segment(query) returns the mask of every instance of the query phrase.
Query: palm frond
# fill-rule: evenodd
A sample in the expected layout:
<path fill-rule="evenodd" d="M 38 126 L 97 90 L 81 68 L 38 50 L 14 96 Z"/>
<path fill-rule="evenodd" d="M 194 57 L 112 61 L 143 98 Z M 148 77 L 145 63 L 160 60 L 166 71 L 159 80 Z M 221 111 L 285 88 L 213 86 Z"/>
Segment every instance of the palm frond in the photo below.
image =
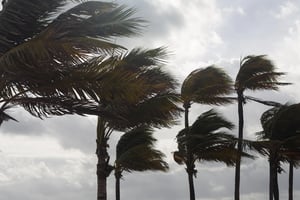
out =
<path fill-rule="evenodd" d="M 129 172 L 134 171 L 157 170 L 166 171 L 168 168 L 168 164 L 163 160 L 164 154 L 158 150 L 154 149 L 154 144 L 156 140 L 152 135 L 154 131 L 144 126 L 143 127 L 139 127 L 131 130 L 122 135 L 117 145 L 117 151 L 116 166 L 118 167 L 118 171 L 127 171 Z"/>
<path fill-rule="evenodd" d="M 193 124 L 191 128 L 191 134 L 206 134 L 215 133 L 218 129 L 225 128 L 229 129 L 230 130 L 234 128 L 234 124 L 225 119 L 224 117 L 213 109 L 210 110 L 201 114 Z"/>
<path fill-rule="evenodd" d="M 264 105 L 276 107 L 278 107 L 282 106 L 282 104 L 277 102 L 265 100 L 260 99 L 250 96 L 244 96 L 245 100 L 249 100 L 260 103 Z"/>
<path fill-rule="evenodd" d="M 279 72 L 275 72 L 275 67 L 273 63 L 268 59 L 267 59 L 265 55 L 259 55 L 257 56 L 248 56 L 242 59 L 240 65 L 240 69 L 237 75 L 235 82 L 235 89 L 239 91 L 243 91 L 246 89 L 256 90 L 265 89 L 277 90 L 279 85 L 286 85 L 290 83 L 287 83 L 279 82 L 279 78 L 286 73 Z"/>
<path fill-rule="evenodd" d="M 34 116 L 41 118 L 46 117 L 50 115 L 56 115 L 58 116 L 68 114 L 76 114 L 83 115 L 87 114 L 104 116 L 109 118 L 114 116 L 110 113 L 108 113 L 101 109 L 98 104 L 94 102 L 81 100 L 76 100 L 65 97 L 47 98 L 49 97 L 20 97 L 10 101 L 11 104 L 20 105 L 27 111 Z"/>
<path fill-rule="evenodd" d="M 182 109 L 178 107 L 178 102 L 181 100 L 177 94 L 169 93 L 162 93 L 151 97 L 147 99 L 142 99 L 142 101 L 136 104 L 120 103 L 122 105 L 120 110 L 120 115 L 128 120 L 123 123 L 121 122 L 109 121 L 111 127 L 117 130 L 123 130 L 128 128 L 137 126 L 141 125 L 145 125 L 153 127 L 168 127 L 177 123 L 176 118 L 181 115 Z"/>
<path fill-rule="evenodd" d="M 51 18 L 61 12 L 64 7 L 72 2 L 71 0 L 50 0 L 52 1 L 36 0 L 25 1 L 19 0 L 10 0 L 5 3 L 0 14 L 0 56 L 12 48 L 17 46 L 23 43 L 28 40 L 33 38 L 41 32 L 52 20 Z M 79 0 L 76 2 L 80 2 Z"/>
<path fill-rule="evenodd" d="M 0 126 L 2 125 L 3 121 L 5 121 L 12 120 L 17 122 L 17 120 L 5 112 L 8 110 L 13 107 L 13 105 L 5 104 L 1 106 L 0 111 Z"/>
<path fill-rule="evenodd" d="M 212 148 L 207 150 L 205 154 L 203 153 L 201 153 L 197 154 L 197 159 L 200 161 L 211 161 L 220 162 L 224 163 L 229 166 L 234 166 L 236 161 L 239 156 L 245 157 L 253 159 L 254 157 L 251 155 L 244 152 L 240 155 L 240 154 L 237 149 L 231 147 L 223 146 L 219 148 Z"/>
<path fill-rule="evenodd" d="M 140 31 L 141 26 L 145 21 L 139 18 L 133 17 L 135 10 L 121 6 L 117 7 L 115 4 L 106 2 L 92 1 L 87 1 L 76 6 L 68 10 L 55 19 L 48 27 L 43 33 L 50 37 L 54 39 L 58 39 L 68 37 L 74 38 L 75 37 L 88 37 L 105 39 L 106 40 L 112 37 L 129 36 L 136 34 Z"/>
<path fill-rule="evenodd" d="M 221 69 L 214 66 L 210 66 L 203 69 L 199 69 L 192 71 L 184 81 L 182 85 L 181 92 L 182 97 L 185 102 L 194 102 L 206 104 L 221 104 L 230 102 L 230 99 L 227 99 L 223 96 L 232 93 L 232 82 L 229 76 Z"/>
<path fill-rule="evenodd" d="M 162 47 L 151 49 L 145 49 L 137 48 L 132 50 L 127 54 L 122 57 L 116 67 L 123 69 L 123 68 L 127 70 L 134 72 L 132 73 L 137 73 L 139 78 L 142 78 L 148 82 L 152 84 L 147 88 L 150 90 L 145 93 L 150 96 L 153 94 L 158 93 L 161 91 L 167 91 L 174 90 L 178 85 L 177 81 L 167 72 L 162 68 L 166 62 L 165 60 L 168 54 L 166 48 Z"/>
<path fill-rule="evenodd" d="M 144 171 L 148 170 L 155 171 L 159 170 L 160 171 L 166 171 L 168 168 L 168 164 L 164 161 L 163 160 L 164 154 L 163 154 L 159 151 L 154 149 L 150 150 L 149 148 L 144 145 L 139 145 L 130 149 L 120 157 L 119 158 L 116 162 L 123 170 L 128 172 L 137 171 Z"/>
<path fill-rule="evenodd" d="M 179 132 L 177 136 L 178 152 L 174 153 L 174 159 L 180 164 L 186 163 L 188 153 L 187 155 L 188 150 L 193 155 L 194 161 L 201 161 L 205 160 L 210 161 L 224 162 L 228 165 L 232 165 L 234 164 L 239 153 L 235 147 L 238 140 L 232 135 L 226 133 L 222 130 L 225 129 L 231 130 L 235 126 L 218 113 L 212 109 L 208 111 L 201 114 L 188 130 L 184 129 Z M 248 157 L 252 158 L 252 156 L 244 152 L 243 152 L 241 156 Z"/>
<path fill-rule="evenodd" d="M 129 149 L 137 145 L 143 144 L 152 145 L 153 145 L 156 140 L 152 135 L 153 131 L 154 130 L 150 128 L 145 126 L 141 126 L 133 129 L 127 132 L 123 135 L 121 137 L 118 142 L 117 147 L 117 155 L 116 153 L 117 158 L 120 157 L 121 154 L 125 152 Z"/>

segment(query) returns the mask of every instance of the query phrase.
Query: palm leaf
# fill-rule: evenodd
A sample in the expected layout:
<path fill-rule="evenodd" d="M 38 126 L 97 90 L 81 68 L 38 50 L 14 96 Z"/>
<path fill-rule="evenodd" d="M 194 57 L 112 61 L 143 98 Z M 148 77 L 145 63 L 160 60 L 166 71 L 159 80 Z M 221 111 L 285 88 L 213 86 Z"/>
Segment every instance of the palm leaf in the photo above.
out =
<path fill-rule="evenodd" d="M 263 89 L 271 89 L 276 90 L 278 89 L 278 85 L 286 85 L 290 83 L 287 83 L 279 82 L 279 78 L 285 73 L 279 72 L 275 72 L 275 67 L 272 62 L 268 59 L 267 59 L 265 55 L 261 55 L 257 56 L 248 56 L 242 59 L 240 65 L 240 69 L 238 73 L 236 78 L 235 85 L 236 90 L 242 91 L 246 89 L 256 90 Z"/>
<path fill-rule="evenodd" d="M 148 127 L 144 126 L 140 126 L 142 127 L 138 127 L 127 132 L 119 139 L 117 146 L 117 155 L 116 153 L 117 158 L 120 157 L 121 154 L 131 148 L 142 143 L 142 144 L 146 144 L 153 145 L 153 143 L 157 140 L 152 136 L 153 130 Z"/>
<path fill-rule="evenodd" d="M 89 1 L 80 4 L 68 10 L 55 19 L 43 33 L 47 35 L 56 39 L 67 37 L 84 37 L 101 38 L 106 40 L 112 37 L 129 36 L 136 34 L 140 31 L 141 25 L 145 21 L 138 18 L 131 17 L 136 13 L 133 9 L 127 8 L 124 6 L 117 7 L 115 4 L 105 2 L 93 1 Z"/>
<path fill-rule="evenodd" d="M 61 12 L 62 9 L 71 2 L 75 2 L 77 1 L 65 0 L 50 0 L 52 1 L 36 0 L 25 1 L 19 0 L 10 0 L 5 3 L 1 12 L 0 13 L 0 56 L 12 48 L 17 46 L 32 38 L 41 32 L 52 21 L 51 18 Z M 76 2 L 80 2 L 79 0 Z"/>
<path fill-rule="evenodd" d="M 234 165 L 236 159 L 240 154 L 235 147 L 238 140 L 234 136 L 227 133 L 223 131 L 224 128 L 229 130 L 233 129 L 234 125 L 212 109 L 206 112 L 202 113 L 192 125 L 189 129 L 185 129 L 181 130 L 177 136 L 178 151 L 174 153 L 174 158 L 177 163 L 182 164 L 187 161 L 187 148 L 193 156 L 193 162 L 197 161 L 212 161 L 223 162 L 229 165 Z M 254 157 L 244 152 L 242 152 L 241 156 L 250 158 Z"/>
<path fill-rule="evenodd" d="M 17 121 L 17 120 L 6 113 L 6 110 L 10 110 L 8 109 L 12 108 L 12 105 L 5 104 L 1 106 L 0 111 L 0 126 L 2 125 L 3 121 L 14 120 L 12 121 Z"/>
<path fill-rule="evenodd" d="M 115 116 L 111 113 L 107 112 L 94 102 L 86 100 L 76 100 L 65 97 L 47 98 L 49 97 L 32 97 L 34 98 L 26 97 L 20 97 L 22 98 L 17 98 L 10 101 L 11 104 L 16 105 L 20 105 L 27 111 L 34 116 L 41 118 L 46 117 L 50 115 L 56 115 L 58 116 L 67 114 L 71 114 L 86 115 L 86 114 L 102 116 L 107 117 L 105 118 L 119 119 L 119 117 Z"/>
<path fill-rule="evenodd" d="M 139 127 L 131 130 L 131 131 L 125 133 L 120 139 L 117 145 L 117 157 L 115 162 L 119 172 L 124 170 L 130 172 L 134 171 L 157 170 L 166 171 L 168 168 L 168 164 L 163 160 L 164 154 L 158 150 L 154 149 L 154 144 L 156 140 L 152 135 L 153 134 L 153 130 L 147 127 L 143 126 L 144 127 Z"/>
<path fill-rule="evenodd" d="M 203 69 L 199 69 L 195 70 L 189 74 L 182 84 L 181 93 L 184 102 L 194 102 L 206 104 L 217 104 L 229 103 L 231 100 L 224 97 L 226 95 L 232 92 L 231 86 L 232 82 L 229 76 L 221 69 L 214 66 L 210 66 Z"/>
<path fill-rule="evenodd" d="M 176 119 L 180 114 L 182 110 L 178 107 L 177 103 L 181 100 L 177 94 L 169 93 L 161 93 L 143 100 L 136 104 L 120 103 L 121 107 L 119 106 L 117 107 L 121 116 L 128 120 L 123 122 L 109 121 L 110 127 L 114 127 L 114 129 L 119 130 L 123 130 L 128 128 L 137 126 L 141 125 L 145 125 L 155 127 L 162 127 L 160 126 L 168 127 L 177 123 Z"/>

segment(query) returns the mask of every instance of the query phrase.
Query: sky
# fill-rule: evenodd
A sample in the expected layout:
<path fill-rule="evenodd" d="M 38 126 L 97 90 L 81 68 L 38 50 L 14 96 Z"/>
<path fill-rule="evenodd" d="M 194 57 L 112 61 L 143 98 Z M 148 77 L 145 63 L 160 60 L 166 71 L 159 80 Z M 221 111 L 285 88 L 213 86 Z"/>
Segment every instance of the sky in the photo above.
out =
<path fill-rule="evenodd" d="M 279 71 L 288 73 L 281 80 L 294 84 L 282 88 L 278 91 L 247 92 L 247 94 L 266 99 L 284 103 L 288 102 L 295 103 L 299 102 L 300 94 L 297 89 L 300 83 L 300 53 L 298 49 L 300 45 L 300 0 L 289 1 L 285 0 L 175 0 L 170 1 L 158 0 L 124 0 L 117 0 L 113 2 L 136 8 L 136 15 L 146 19 L 148 23 L 141 36 L 128 39 L 117 39 L 116 42 L 122 44 L 130 49 L 136 47 L 151 48 L 166 46 L 170 52 L 166 69 L 176 77 L 180 84 L 193 69 L 206 67 L 213 64 L 223 68 L 234 80 L 239 68 L 239 62 L 242 57 L 249 55 L 267 55 L 273 62 Z M 95 153 L 96 117 L 67 116 L 63 117 L 52 117 L 43 121 L 32 117 L 21 109 L 11 109 L 10 114 L 20 122 L 5 122 L 0 128 L 0 199 L 22 200 L 71 200 L 96 199 L 96 157 Z M 177 200 L 188 199 L 188 182 L 184 167 L 176 164 L 172 159 L 172 152 L 176 151 L 175 137 L 179 130 L 183 128 L 182 118 L 181 123 L 173 128 L 156 130 L 155 136 L 158 140 L 157 147 L 166 154 L 170 169 L 168 173 L 155 172 L 124 174 L 124 178 L 121 183 L 121 197 L 125 200 L 133 199 L 148 200 L 164 200 L 168 199 Z M 197 168 L 198 172 L 195 184 L 197 200 L 233 200 L 234 182 L 234 168 L 229 168 L 220 163 L 198 163 Z M 243 160 L 241 175 L 241 199 L 246 200 L 267 199 L 268 189 L 268 166 L 267 159 L 259 157 L 255 160 Z M 261 130 L 259 122 L 260 115 L 269 108 L 252 102 L 245 105 L 245 137 L 255 139 L 254 133 Z M 215 108 L 237 125 L 237 104 Z M 288 178 L 287 173 L 279 174 L 281 199 L 287 199 Z M 194 121 L 197 116 L 212 107 L 200 105 L 192 105 L 191 109 L 190 122 Z M 300 199 L 300 170 L 296 170 L 294 179 L 295 199 Z M 121 134 L 117 132 L 112 135 L 110 143 L 111 160 L 114 160 L 115 144 Z M 108 199 L 114 199 L 114 179 L 112 175 L 108 180 Z M 237 135 L 237 129 L 233 129 L 232 134 Z"/>

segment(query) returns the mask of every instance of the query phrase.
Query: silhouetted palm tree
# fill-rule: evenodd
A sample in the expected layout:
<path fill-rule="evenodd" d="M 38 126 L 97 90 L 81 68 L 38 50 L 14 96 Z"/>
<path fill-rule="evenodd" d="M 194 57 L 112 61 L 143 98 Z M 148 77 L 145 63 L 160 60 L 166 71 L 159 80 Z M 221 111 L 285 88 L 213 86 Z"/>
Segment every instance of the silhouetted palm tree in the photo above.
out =
<path fill-rule="evenodd" d="M 225 119 L 219 114 L 213 110 L 209 110 L 209 111 L 202 113 L 193 124 L 193 125 L 180 131 L 178 135 L 177 134 L 178 151 L 174 152 L 174 160 L 179 164 L 185 164 L 186 168 L 189 178 L 189 184 L 193 186 L 193 176 L 196 176 L 195 162 L 210 161 L 223 162 L 230 166 L 233 166 L 239 153 L 235 147 L 237 142 L 236 138 L 232 135 L 228 134 L 223 130 L 224 128 L 230 130 L 233 128 L 233 124 Z M 251 157 L 250 155 L 244 153 L 243 155 L 246 156 Z M 191 197 L 195 196 L 195 194 L 192 194 Z"/>
<path fill-rule="evenodd" d="M 192 103 L 196 103 L 212 105 L 217 105 L 229 103 L 231 100 L 224 96 L 232 92 L 232 82 L 229 76 L 221 69 L 214 66 L 208 66 L 210 67 L 197 69 L 191 72 L 184 81 L 182 85 L 181 92 L 181 97 L 183 102 L 183 106 L 185 114 L 185 125 L 186 133 L 188 136 L 189 122 L 189 110 Z M 193 181 L 193 172 L 194 168 L 193 161 L 193 156 L 189 149 L 187 145 L 187 170 L 189 173 L 189 179 L 190 199 L 193 200 L 195 199 L 195 193 Z"/>
<path fill-rule="evenodd" d="M 30 0 L 26 1 L 14 0 L 3 2 L 3 8 L 0 14 L 0 72 L 1 76 L 0 87 L 0 102 L 4 104 L 21 105 L 32 114 L 39 117 L 51 115 L 74 114 L 105 114 L 97 112 L 101 109 L 98 102 L 100 97 L 106 95 L 108 91 L 113 91 L 113 87 L 119 87 L 119 84 L 111 84 L 112 78 L 107 78 L 106 73 L 114 59 L 110 56 L 120 56 L 125 52 L 125 48 L 114 43 L 114 37 L 135 35 L 138 31 L 143 21 L 137 18 L 132 17 L 133 10 L 111 3 L 95 1 L 57 0 L 48 1 L 40 0 Z M 114 79 L 122 81 L 122 85 L 126 85 L 128 72 L 119 72 Z"/>
<path fill-rule="evenodd" d="M 235 89 L 237 93 L 238 101 L 238 114 L 239 118 L 238 131 L 238 136 L 239 140 L 238 144 L 238 148 L 241 153 L 242 150 L 243 131 L 244 123 L 243 104 L 246 104 L 244 93 L 245 90 L 277 90 L 279 85 L 285 85 L 277 80 L 281 76 L 285 74 L 281 72 L 276 72 L 273 63 L 263 55 L 258 56 L 248 56 L 242 59 L 240 63 L 240 68 L 235 81 Z M 235 181 L 235 192 L 234 199 L 239 200 L 240 198 L 240 158 L 238 158 L 236 162 Z"/>
<path fill-rule="evenodd" d="M 269 199 L 272 200 L 274 199 L 277 200 L 279 199 L 279 193 L 277 173 L 282 171 L 280 166 L 280 162 L 289 162 L 290 166 L 289 175 L 289 200 L 293 199 L 293 167 L 299 164 L 300 153 L 299 149 L 300 135 L 298 135 L 300 130 L 300 117 L 299 113 L 300 109 L 300 104 L 295 104 L 291 105 L 283 105 L 270 109 L 263 113 L 261 120 L 263 131 L 258 133 L 262 139 L 270 141 L 264 144 L 268 151 L 269 160 L 270 164 L 270 184 Z"/>
<path fill-rule="evenodd" d="M 106 105 L 105 110 L 121 117 L 119 120 L 111 120 L 104 117 L 98 117 L 97 140 L 97 149 L 98 161 L 97 170 L 99 187 L 98 192 L 100 199 L 106 199 L 106 180 L 113 168 L 109 163 L 110 157 L 107 151 L 109 137 L 115 130 L 123 132 L 135 127 L 145 125 L 148 127 L 154 127 L 158 128 L 163 127 L 167 127 L 175 123 L 175 120 L 182 110 L 177 105 L 180 100 L 179 96 L 175 92 L 177 84 L 170 74 L 166 72 L 162 69 L 166 53 L 163 48 L 146 50 L 135 49 L 120 60 L 115 62 L 115 70 L 126 68 L 131 74 L 135 74 L 135 78 L 131 79 L 133 88 L 128 87 L 124 92 L 126 98 L 122 98 L 117 94 L 108 99 L 104 98 L 101 99 L 102 105 Z M 138 92 L 133 92 L 136 88 Z"/>
<path fill-rule="evenodd" d="M 166 156 L 154 147 L 156 140 L 153 136 L 153 130 L 146 127 L 138 127 L 129 131 L 122 135 L 116 146 L 116 159 L 114 167 L 115 172 L 116 184 L 116 200 L 120 200 L 120 181 L 123 176 L 123 172 L 127 172 L 131 173 L 134 171 L 145 171 L 149 170 L 156 171 L 164 171 L 168 170 L 168 164 L 162 159 Z"/>

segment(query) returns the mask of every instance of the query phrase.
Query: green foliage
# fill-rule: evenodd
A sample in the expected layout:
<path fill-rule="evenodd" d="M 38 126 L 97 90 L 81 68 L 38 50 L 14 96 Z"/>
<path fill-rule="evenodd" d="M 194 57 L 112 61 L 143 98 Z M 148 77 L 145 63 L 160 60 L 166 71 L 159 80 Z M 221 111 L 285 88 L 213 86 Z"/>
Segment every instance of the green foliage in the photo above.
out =
<path fill-rule="evenodd" d="M 224 128 L 229 130 L 233 129 L 234 125 L 223 117 L 220 114 L 213 110 L 210 110 L 200 115 L 194 123 L 187 129 L 181 130 L 177 136 L 178 151 L 174 153 L 174 157 L 175 161 L 179 164 L 187 164 L 188 160 L 188 151 L 192 154 L 193 158 L 192 162 L 199 161 L 212 161 L 223 162 L 229 165 L 234 165 L 236 159 L 239 154 L 235 146 L 237 142 L 236 138 L 232 135 L 225 133 Z M 242 156 L 252 157 L 244 152 Z"/>
<path fill-rule="evenodd" d="M 133 16 L 135 10 L 111 3 L 95 1 L 88 1 L 54 0 L 50 2 L 38 0 L 25 1 L 11 0 L 6 2 L 0 14 L 0 71 L 1 77 L 0 86 L 1 102 L 21 105 L 32 114 L 39 117 L 47 116 L 53 114 L 58 115 L 75 113 L 80 114 L 86 113 L 91 114 L 104 115 L 103 110 L 96 108 L 96 104 L 102 104 L 112 99 L 116 93 L 123 99 L 136 99 L 136 95 L 140 89 L 136 85 L 145 86 L 146 82 L 141 78 L 137 79 L 138 74 L 132 72 L 125 68 L 117 67 L 121 62 L 125 53 L 125 48 L 114 43 L 114 38 L 138 34 L 143 26 L 144 21 Z"/>
<path fill-rule="evenodd" d="M 153 136 L 153 130 L 147 127 L 139 127 L 131 130 L 122 135 L 117 145 L 117 151 L 115 165 L 115 169 L 117 172 L 128 171 L 126 172 L 138 171 L 155 170 L 166 171 L 168 168 L 168 164 L 162 159 L 166 156 L 154 147 L 156 140 Z"/>
<path fill-rule="evenodd" d="M 279 85 L 285 85 L 289 83 L 287 83 L 279 82 L 279 77 L 285 74 L 286 73 L 279 72 L 275 72 L 275 68 L 272 62 L 268 59 L 267 59 L 265 55 L 260 55 L 258 56 L 248 56 L 242 59 L 240 65 L 240 69 L 237 75 L 235 82 L 235 89 L 238 91 L 244 91 L 245 89 L 256 90 L 263 90 L 261 89 L 270 90 L 277 90 Z"/>
<path fill-rule="evenodd" d="M 228 103 L 232 101 L 228 98 L 223 96 L 232 93 L 232 82 L 230 77 L 221 69 L 214 66 L 210 66 L 202 69 L 197 69 L 190 73 L 184 81 L 182 85 L 181 92 L 182 99 L 186 103 L 190 103 L 194 102 L 203 104 L 218 105 Z"/>
<path fill-rule="evenodd" d="M 174 92 L 177 85 L 176 80 L 167 72 L 163 70 L 164 63 L 163 59 L 166 55 L 165 49 L 161 48 L 146 50 L 134 49 L 119 60 L 115 60 L 115 66 L 112 71 L 113 75 L 115 71 L 127 71 L 132 80 L 127 76 L 123 83 L 117 80 L 109 82 L 115 84 L 117 84 L 116 89 L 109 97 L 109 91 L 105 92 L 100 100 L 107 110 L 117 114 L 126 120 L 107 120 L 109 127 L 115 130 L 125 131 L 133 127 L 144 125 L 155 127 L 167 127 L 176 123 L 176 119 L 182 111 L 177 105 L 180 101 L 180 96 Z M 130 84 L 123 84 L 127 81 Z M 123 76 L 119 78 L 122 80 Z M 122 94 L 124 95 L 122 99 Z"/>

